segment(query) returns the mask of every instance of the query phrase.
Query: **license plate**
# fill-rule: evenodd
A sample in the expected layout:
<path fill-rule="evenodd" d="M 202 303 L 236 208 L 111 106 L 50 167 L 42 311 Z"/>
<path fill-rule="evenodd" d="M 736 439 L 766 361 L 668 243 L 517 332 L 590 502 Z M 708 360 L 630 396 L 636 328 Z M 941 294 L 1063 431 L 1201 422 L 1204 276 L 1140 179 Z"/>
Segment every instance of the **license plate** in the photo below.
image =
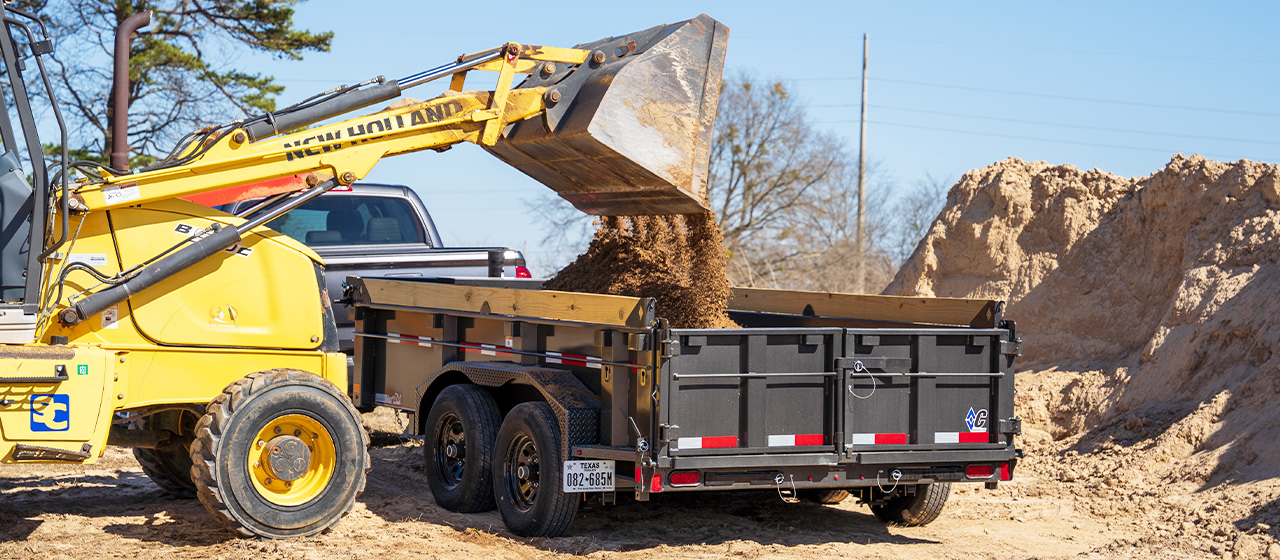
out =
<path fill-rule="evenodd" d="M 567 493 L 614 491 L 615 460 L 575 460 L 565 462 L 563 476 L 563 490 Z"/>

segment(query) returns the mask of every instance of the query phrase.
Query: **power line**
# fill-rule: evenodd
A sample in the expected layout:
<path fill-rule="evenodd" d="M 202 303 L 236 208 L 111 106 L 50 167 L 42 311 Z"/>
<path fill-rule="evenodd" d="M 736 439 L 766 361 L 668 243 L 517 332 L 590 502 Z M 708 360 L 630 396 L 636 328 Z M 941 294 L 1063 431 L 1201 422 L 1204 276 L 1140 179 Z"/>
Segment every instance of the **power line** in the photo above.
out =
<path fill-rule="evenodd" d="M 1200 140 L 1208 140 L 1270 145 L 1280 145 L 1280 141 L 1271 141 L 1252 139 L 1245 139 L 1209 136 L 1203 136 L 1164 132 L 1157 132 L 1093 126 L 999 117 L 948 112 L 874 104 L 870 107 L 899 111 L 993 121 L 1058 127 L 1111 132 L 1176 137 Z"/>
<path fill-rule="evenodd" d="M 1027 92 L 945 84 L 886 78 L 879 78 L 871 77 L 872 81 L 913 85 L 1008 95 L 1045 98 L 1106 104 L 1192 111 L 1253 116 L 1280 117 L 1280 113 L 1257 111 L 1213 108 L 1107 99 L 1063 95 L 1032 92 Z M 861 78 L 841 77 L 831 78 L 814 78 L 811 80 L 853 80 Z M 822 107 L 851 107 L 857 105 L 851 104 L 831 104 Z"/>
<path fill-rule="evenodd" d="M 1005 51 L 1015 50 L 1020 51 L 1053 52 L 1069 54 L 1078 54 L 1098 56 L 1116 56 L 1140 58 L 1165 59 L 1184 61 L 1192 61 L 1227 62 L 1251 64 L 1280 64 L 1280 60 L 1268 59 L 1249 59 L 1199 56 L 1183 54 L 1168 54 L 1113 51 L 1104 51 L 1031 46 L 1024 44 L 1008 44 L 1004 45 L 977 43 L 941 41 L 936 40 L 886 37 L 881 40 L 909 43 L 928 44 L 944 46 L 972 47 Z"/>
<path fill-rule="evenodd" d="M 936 131 L 990 137 L 1065 144 L 1091 147 L 1143 151 L 1170 154 L 1182 152 L 1185 150 L 1167 149 L 1109 144 L 1058 139 L 1044 138 L 956 129 L 873 120 L 868 120 L 869 123 L 888 126 Z M 1225 158 L 1236 157 L 1233 155 L 1219 154 L 1203 152 L 1197 152 L 1203 155 L 1218 158 Z M 842 121 L 824 121 L 831 123 L 849 123 L 858 121 L 844 120 Z M 1261 158 L 1249 158 L 1256 160 L 1261 160 Z"/>

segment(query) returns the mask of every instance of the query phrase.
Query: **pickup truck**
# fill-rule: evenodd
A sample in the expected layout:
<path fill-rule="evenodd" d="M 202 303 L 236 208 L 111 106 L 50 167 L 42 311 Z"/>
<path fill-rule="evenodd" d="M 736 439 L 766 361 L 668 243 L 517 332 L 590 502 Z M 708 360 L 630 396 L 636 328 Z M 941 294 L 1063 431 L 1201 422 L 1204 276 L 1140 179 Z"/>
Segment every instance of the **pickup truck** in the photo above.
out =
<path fill-rule="evenodd" d="M 307 245 L 324 260 L 327 291 L 336 305 L 335 312 L 340 348 L 350 355 L 353 351 L 353 325 L 344 306 L 340 301 L 344 279 L 348 276 L 417 278 L 422 277 L 496 277 L 527 278 L 531 276 L 521 253 L 507 248 L 495 247 L 454 248 L 445 247 L 427 209 L 418 195 L 407 186 L 359 183 L 346 187 L 337 187 L 266 225 Z M 252 211 L 261 200 L 246 200 L 219 207 L 224 211 L 236 215 Z"/>
<path fill-rule="evenodd" d="M 348 391 L 360 411 L 388 405 L 416 416 L 410 427 L 423 437 L 427 482 L 439 506 L 459 513 L 497 508 L 509 530 L 521 536 L 557 536 L 569 527 L 583 496 L 614 504 L 617 491 L 632 491 L 641 502 L 659 493 L 771 490 L 787 501 L 805 499 L 826 504 L 854 497 L 885 522 L 923 526 L 940 516 L 952 483 L 980 483 L 992 488 L 1012 477 L 1021 453 L 1014 445 L 1022 423 L 1014 413 L 1014 360 L 1021 350 L 1014 323 L 1003 318 L 1001 301 L 880 296 L 734 288 L 728 313 L 741 329 L 679 329 L 655 314 L 654 299 L 543 290 L 538 280 L 352 278 L 345 295 L 356 323 L 355 371 Z"/>

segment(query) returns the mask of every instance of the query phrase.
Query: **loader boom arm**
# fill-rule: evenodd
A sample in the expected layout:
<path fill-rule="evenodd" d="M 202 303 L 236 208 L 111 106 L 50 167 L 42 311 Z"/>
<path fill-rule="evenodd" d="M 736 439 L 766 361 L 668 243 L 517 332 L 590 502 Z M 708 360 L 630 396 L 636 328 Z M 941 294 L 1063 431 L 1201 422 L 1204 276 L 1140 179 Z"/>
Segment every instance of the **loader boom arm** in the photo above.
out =
<path fill-rule="evenodd" d="M 429 149 L 441 150 L 461 141 L 493 146 L 505 125 L 536 116 L 546 110 L 545 87 L 511 89 L 514 75 L 531 73 L 545 63 L 580 64 L 590 53 L 584 50 L 526 46 L 510 43 L 500 48 L 506 55 L 473 68 L 499 72 L 498 84 L 494 91 L 463 91 L 465 72 L 455 74 L 449 91 L 433 100 L 400 105 L 376 113 L 252 142 L 244 128 L 232 129 L 214 139 L 211 146 L 191 146 L 203 150 L 199 158 L 187 164 L 115 176 L 104 168 L 102 181 L 80 186 L 72 190 L 86 210 L 104 210 L 182 197 L 294 175 L 308 175 L 307 184 L 312 187 L 332 177 L 345 186 L 363 178 L 381 158 Z"/>

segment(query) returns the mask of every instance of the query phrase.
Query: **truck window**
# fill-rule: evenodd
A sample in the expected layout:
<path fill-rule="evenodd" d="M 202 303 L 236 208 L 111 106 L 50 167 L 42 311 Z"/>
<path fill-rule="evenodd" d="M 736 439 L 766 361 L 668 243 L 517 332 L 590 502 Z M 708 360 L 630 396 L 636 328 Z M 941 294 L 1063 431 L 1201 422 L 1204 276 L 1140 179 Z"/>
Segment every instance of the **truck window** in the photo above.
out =
<path fill-rule="evenodd" d="M 310 246 L 365 245 L 405 243 L 425 244 L 426 240 L 418 219 L 407 201 L 397 198 L 335 195 L 319 197 L 268 223 L 267 226 Z"/>

